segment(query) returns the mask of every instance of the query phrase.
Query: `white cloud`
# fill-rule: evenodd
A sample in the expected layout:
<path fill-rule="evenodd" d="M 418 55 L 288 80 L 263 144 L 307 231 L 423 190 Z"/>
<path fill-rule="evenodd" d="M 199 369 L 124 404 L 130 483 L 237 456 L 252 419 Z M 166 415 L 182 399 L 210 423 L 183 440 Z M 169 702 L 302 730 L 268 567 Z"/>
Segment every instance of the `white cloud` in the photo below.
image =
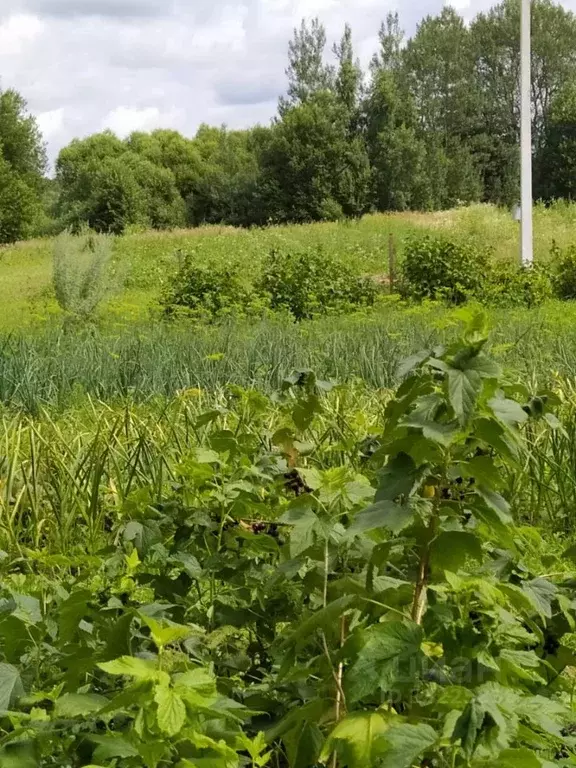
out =
<path fill-rule="evenodd" d="M 127 136 L 134 131 L 150 131 L 157 128 L 171 126 L 178 118 L 176 111 L 163 115 L 157 107 L 149 107 L 140 109 L 121 106 L 113 110 L 106 116 L 101 125 L 101 129 L 110 129 L 119 136 L 123 138 Z"/>
<path fill-rule="evenodd" d="M 65 112 L 64 108 L 59 108 L 57 109 L 40 113 L 36 117 L 39 128 L 43 135 L 44 139 L 48 141 L 57 136 L 62 129 L 64 122 L 64 116 Z"/>
<path fill-rule="evenodd" d="M 23 54 L 38 37 L 42 32 L 44 25 L 40 18 L 29 14 L 17 14 L 9 17 L 2 23 L 0 23 L 0 56 L 5 57 L 17 57 Z"/>

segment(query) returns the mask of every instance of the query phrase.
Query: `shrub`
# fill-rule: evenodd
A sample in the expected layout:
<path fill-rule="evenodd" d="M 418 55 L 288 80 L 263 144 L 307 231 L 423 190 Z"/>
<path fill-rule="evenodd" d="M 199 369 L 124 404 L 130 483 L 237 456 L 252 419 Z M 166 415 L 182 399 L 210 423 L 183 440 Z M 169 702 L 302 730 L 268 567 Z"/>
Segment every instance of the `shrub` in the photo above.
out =
<path fill-rule="evenodd" d="M 440 237 L 425 236 L 413 238 L 407 242 L 402 270 L 401 289 L 405 296 L 418 300 L 427 299 L 442 299 L 458 304 L 479 293 L 489 264 L 489 252 L 485 249 L 481 249 L 469 243 L 451 241 Z"/>
<path fill-rule="evenodd" d="M 497 306 L 514 306 L 533 307 L 538 306 L 553 296 L 553 290 L 549 269 L 540 264 L 535 264 L 529 268 L 515 262 L 501 261 L 491 264 L 486 274 L 486 278 L 478 297 L 486 304 Z"/>
<path fill-rule="evenodd" d="M 273 310 L 288 311 L 298 320 L 332 312 L 345 312 L 364 306 L 371 306 L 376 299 L 377 288 L 374 282 L 366 277 L 359 276 L 346 264 L 336 260 L 320 249 L 281 254 L 276 251 L 271 252 L 264 266 L 263 274 L 259 283 L 259 289 L 269 297 L 270 306 Z"/>
<path fill-rule="evenodd" d="M 180 254 L 180 267 L 170 282 L 162 301 L 168 315 L 180 312 L 199 319 L 213 319 L 227 315 L 239 316 L 253 314 L 262 309 L 262 303 L 258 298 L 253 286 L 241 272 L 239 267 L 219 267 L 199 265 L 195 261 L 195 254 Z"/>
<path fill-rule="evenodd" d="M 85 321 L 92 318 L 99 304 L 105 297 L 109 289 L 109 267 L 111 256 L 111 240 L 108 236 L 88 233 L 76 236 L 66 231 L 55 240 L 53 255 L 53 287 L 59 305 L 69 318 Z"/>
<path fill-rule="evenodd" d="M 570 246 L 563 251 L 554 243 L 551 253 L 552 261 L 552 279 L 554 292 L 557 297 L 564 300 L 576 299 L 576 245 Z"/>

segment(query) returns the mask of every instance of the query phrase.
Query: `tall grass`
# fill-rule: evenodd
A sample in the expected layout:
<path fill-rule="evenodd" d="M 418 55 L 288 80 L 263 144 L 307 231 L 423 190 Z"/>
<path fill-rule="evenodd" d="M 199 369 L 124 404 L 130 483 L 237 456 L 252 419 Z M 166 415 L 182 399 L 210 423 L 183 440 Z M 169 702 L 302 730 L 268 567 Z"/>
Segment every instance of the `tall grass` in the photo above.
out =
<path fill-rule="evenodd" d="M 432 304 L 406 309 L 389 302 L 375 313 L 329 318 L 297 324 L 281 317 L 248 324 L 234 321 L 212 327 L 158 322 L 140 326 L 87 330 L 70 335 L 54 329 L 30 335 L 14 334 L 0 336 L 0 403 L 36 414 L 44 407 L 63 409 L 80 401 L 86 395 L 102 401 L 132 400 L 142 402 L 159 396 L 169 398 L 179 391 L 197 387 L 214 391 L 231 383 L 268 392 L 278 389 L 283 379 L 295 369 L 312 368 L 321 376 L 343 382 L 363 381 L 363 385 L 374 389 L 391 388 L 396 382 L 395 373 L 399 360 L 413 352 L 452 337 L 459 313 Z M 552 383 L 556 375 L 576 377 L 576 305 L 553 303 L 538 310 L 493 311 L 493 351 L 513 376 L 538 386 Z"/>

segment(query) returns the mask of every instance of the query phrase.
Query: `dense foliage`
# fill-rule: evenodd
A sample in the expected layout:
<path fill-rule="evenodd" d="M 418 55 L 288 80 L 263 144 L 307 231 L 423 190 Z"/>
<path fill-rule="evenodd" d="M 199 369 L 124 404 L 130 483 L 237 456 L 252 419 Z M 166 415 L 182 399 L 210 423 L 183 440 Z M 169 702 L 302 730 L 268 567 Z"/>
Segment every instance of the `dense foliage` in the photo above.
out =
<path fill-rule="evenodd" d="M 482 318 L 474 317 L 460 342 L 420 353 L 402 365 L 403 382 L 394 397 L 381 399 L 372 421 L 347 390 L 335 391 L 308 370 L 291 375 L 273 401 L 256 392 L 230 387 L 219 406 L 202 409 L 200 390 L 185 391 L 176 403 L 162 405 L 162 416 L 106 406 L 91 438 L 72 423 L 4 421 L 8 450 L 1 468 L 2 611 L 0 617 L 1 764 L 21 768 L 60 766 L 220 768 L 247 766 L 306 768 L 327 764 L 341 768 L 492 767 L 571 765 L 574 759 L 571 667 L 576 663 L 569 644 L 576 622 L 571 594 L 572 550 L 546 546 L 535 529 L 515 527 L 506 495 L 509 478 L 517 478 L 520 496 L 530 441 L 541 446 L 561 425 L 548 410 L 558 404 L 551 392 L 533 396 L 525 387 L 509 384 L 486 352 Z"/>
<path fill-rule="evenodd" d="M 27 237 L 33 232 L 41 213 L 41 195 L 43 187 L 43 175 L 46 165 L 46 157 L 40 134 L 34 118 L 28 114 L 25 100 L 14 90 L 0 91 L 0 243 L 13 242 Z"/>
<path fill-rule="evenodd" d="M 45 160 L 38 130 L 19 95 L 9 90 L 0 95 L 0 189 L 2 194 L 0 240 L 11 241 L 35 231 L 44 232 L 87 224 L 101 232 L 122 232 L 127 228 L 165 228 L 223 222 L 244 226 L 291 221 L 300 222 L 359 216 L 370 210 L 437 210 L 475 201 L 510 205 L 517 202 L 519 181 L 519 0 L 504 0 L 468 23 L 450 6 L 423 19 L 410 39 L 405 37 L 398 14 L 389 14 L 380 29 L 379 46 L 366 73 L 355 55 L 352 27 L 346 25 L 341 40 L 333 47 L 331 63 L 326 55 L 327 33 L 319 19 L 301 23 L 288 47 L 287 93 L 280 98 L 278 114 L 270 126 L 239 130 L 201 126 L 194 138 L 187 138 L 172 130 L 134 133 L 123 140 L 108 132 L 74 140 L 57 158 L 54 189 L 40 185 Z M 574 196 L 575 140 L 574 136 L 576 59 L 572 43 L 576 33 L 575 14 L 549 0 L 533 0 L 533 117 L 536 197 L 547 201 Z"/>
<path fill-rule="evenodd" d="M 322 248 L 291 252 L 271 251 L 258 276 L 249 276 L 240 265 L 217 268 L 197 265 L 194 252 L 181 256 L 179 270 L 173 275 L 162 300 L 168 314 L 178 313 L 201 319 L 220 320 L 229 315 L 239 317 L 261 314 L 266 310 L 290 314 L 296 320 L 302 320 L 325 314 L 345 313 L 373 305 L 377 294 L 377 284 L 369 277 L 361 276 L 348 264 L 327 254 Z"/>

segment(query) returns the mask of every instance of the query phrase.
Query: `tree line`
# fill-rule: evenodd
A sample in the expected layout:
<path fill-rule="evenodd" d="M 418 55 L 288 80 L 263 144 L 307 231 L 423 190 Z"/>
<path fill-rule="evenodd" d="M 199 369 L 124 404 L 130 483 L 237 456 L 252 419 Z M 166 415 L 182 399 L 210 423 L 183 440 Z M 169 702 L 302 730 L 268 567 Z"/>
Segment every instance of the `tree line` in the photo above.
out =
<path fill-rule="evenodd" d="M 123 140 L 108 131 L 72 141 L 57 157 L 54 180 L 45 180 L 46 157 L 39 132 L 21 97 L 12 90 L 0 93 L 0 241 L 15 240 L 36 231 L 89 226 L 98 231 L 120 233 L 130 226 L 164 228 L 220 222 L 243 226 L 352 217 L 373 211 L 434 210 L 477 201 L 509 205 L 518 201 L 520 113 L 519 96 L 520 0 L 505 0 L 468 23 L 450 6 L 422 20 L 412 38 L 405 37 L 398 13 L 389 14 L 380 29 L 378 49 L 365 70 L 355 55 L 352 27 L 346 25 L 341 40 L 328 52 L 326 31 L 320 20 L 303 21 L 289 44 L 286 93 L 279 99 L 278 112 L 271 125 L 238 130 L 203 125 L 192 139 L 171 130 L 136 132 Z M 550 0 L 533 0 L 533 99 L 535 196 L 544 200 L 572 199 L 576 193 L 576 15 Z"/>

